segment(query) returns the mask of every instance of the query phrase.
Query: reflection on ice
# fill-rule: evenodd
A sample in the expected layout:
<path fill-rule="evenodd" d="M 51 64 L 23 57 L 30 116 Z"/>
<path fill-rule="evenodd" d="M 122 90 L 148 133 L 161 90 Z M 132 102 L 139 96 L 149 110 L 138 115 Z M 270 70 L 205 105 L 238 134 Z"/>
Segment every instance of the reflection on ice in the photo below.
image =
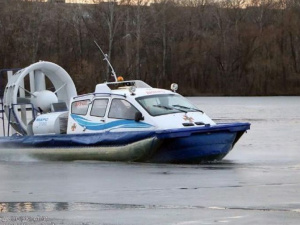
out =
<path fill-rule="evenodd" d="M 194 96 L 189 99 L 203 109 L 211 117 L 215 119 L 218 123 L 223 122 L 238 121 L 242 122 L 246 121 L 251 122 L 251 128 L 236 145 L 234 150 L 225 158 L 234 162 L 243 164 L 247 163 L 256 164 L 282 164 L 299 162 L 300 158 L 299 150 L 300 142 L 299 136 L 300 132 L 300 97 L 213 97 L 207 97 L 199 98 Z"/>

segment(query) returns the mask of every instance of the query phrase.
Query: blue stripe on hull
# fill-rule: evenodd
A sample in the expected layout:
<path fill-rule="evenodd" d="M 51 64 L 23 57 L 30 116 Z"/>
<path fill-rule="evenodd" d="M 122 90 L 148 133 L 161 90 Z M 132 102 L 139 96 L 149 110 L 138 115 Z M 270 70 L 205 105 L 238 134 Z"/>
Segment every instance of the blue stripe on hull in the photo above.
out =
<path fill-rule="evenodd" d="M 166 139 L 160 148 L 158 152 L 149 160 L 150 162 L 169 163 L 194 163 L 203 161 L 208 160 L 212 160 L 222 158 L 231 150 L 236 137 L 237 132 L 221 132 L 219 133 L 201 134 L 197 134 L 186 137 L 170 139 Z"/>
<path fill-rule="evenodd" d="M 123 119 L 105 123 L 101 122 L 93 122 L 81 116 L 75 115 L 76 114 L 71 114 L 71 116 L 80 126 L 84 127 L 88 130 L 98 131 L 116 128 L 148 128 L 153 127 L 152 125 L 142 122 L 137 122 L 133 120 L 129 120 Z"/>

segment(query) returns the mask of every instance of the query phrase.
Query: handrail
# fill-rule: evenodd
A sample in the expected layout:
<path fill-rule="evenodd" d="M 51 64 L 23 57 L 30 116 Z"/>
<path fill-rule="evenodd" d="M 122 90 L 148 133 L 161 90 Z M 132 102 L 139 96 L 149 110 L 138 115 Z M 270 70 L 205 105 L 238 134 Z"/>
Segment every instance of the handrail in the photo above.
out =
<path fill-rule="evenodd" d="M 85 94 L 73 97 L 73 99 L 77 99 L 78 98 L 87 96 L 92 95 L 94 96 L 99 95 L 110 95 L 108 96 L 113 95 L 120 96 L 126 98 L 126 94 L 122 94 L 108 93 L 88 93 L 90 94 Z"/>
<path fill-rule="evenodd" d="M 1 114 L 0 118 L 2 121 L 2 126 L 3 136 L 5 136 L 5 128 L 4 113 L 3 100 L 2 96 L 0 99 L 1 103 L 0 101 L 1 107 Z"/>
<path fill-rule="evenodd" d="M 9 107 L 8 124 L 8 131 L 7 136 L 9 136 L 10 129 L 11 123 L 12 125 L 11 116 L 13 116 L 14 117 L 15 123 L 20 129 L 19 130 L 24 132 L 20 132 L 24 135 L 26 134 L 26 132 L 20 125 L 20 121 L 19 121 L 17 116 L 16 116 L 14 108 L 15 106 L 24 105 L 31 105 L 32 113 L 32 118 L 35 119 L 37 115 L 34 113 L 39 111 L 33 107 L 35 106 L 31 103 L 18 103 L 16 104 L 12 104 L 10 108 Z"/>
<path fill-rule="evenodd" d="M 6 73 L 10 71 L 14 72 L 19 71 L 23 68 L 6 68 L 4 69 L 0 69 L 0 100 L 0 106 L 1 104 L 0 110 L 1 110 L 0 114 L 0 118 L 2 121 L 2 128 L 3 136 L 7 135 L 6 134 L 5 123 L 5 117 L 4 112 L 5 114 L 3 102 L 3 97 L 5 86 L 1 86 L 3 85 L 3 79 L 2 74 Z"/>
<path fill-rule="evenodd" d="M 7 69 L 0 69 L 0 73 L 11 71 L 18 71 L 22 69 L 23 68 L 9 68 Z"/>

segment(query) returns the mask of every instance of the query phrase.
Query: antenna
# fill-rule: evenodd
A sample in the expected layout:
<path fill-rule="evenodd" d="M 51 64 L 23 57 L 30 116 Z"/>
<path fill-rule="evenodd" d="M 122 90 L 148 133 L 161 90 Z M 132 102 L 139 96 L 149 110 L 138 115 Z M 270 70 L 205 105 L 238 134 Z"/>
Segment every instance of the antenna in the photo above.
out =
<path fill-rule="evenodd" d="M 101 48 L 95 40 L 94 41 L 94 42 L 103 55 L 104 57 L 103 61 L 104 59 L 108 64 L 111 69 L 112 75 L 114 78 L 116 83 L 118 81 L 117 78 L 116 74 L 108 58 L 108 55 L 103 52 Z"/>

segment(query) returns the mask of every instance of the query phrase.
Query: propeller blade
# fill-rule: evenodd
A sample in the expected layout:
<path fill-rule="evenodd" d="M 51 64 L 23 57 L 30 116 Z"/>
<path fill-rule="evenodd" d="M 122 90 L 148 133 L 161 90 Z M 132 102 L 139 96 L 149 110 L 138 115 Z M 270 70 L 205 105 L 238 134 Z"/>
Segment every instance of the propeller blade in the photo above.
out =
<path fill-rule="evenodd" d="M 18 87 L 24 90 L 24 91 L 32 96 L 36 97 L 36 95 L 35 95 L 29 91 L 24 88 L 20 86 Z"/>

